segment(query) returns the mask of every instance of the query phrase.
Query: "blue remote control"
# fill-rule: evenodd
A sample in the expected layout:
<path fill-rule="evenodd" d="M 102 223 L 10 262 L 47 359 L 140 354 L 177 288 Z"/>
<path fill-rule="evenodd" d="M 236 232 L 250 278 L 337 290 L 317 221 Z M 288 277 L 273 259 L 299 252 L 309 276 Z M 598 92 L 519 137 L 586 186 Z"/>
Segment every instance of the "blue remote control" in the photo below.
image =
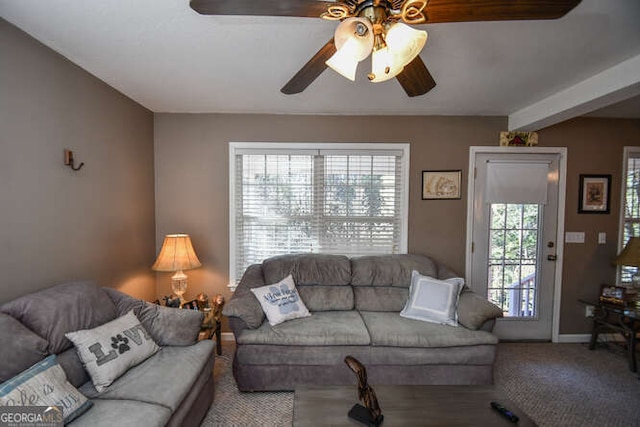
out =
<path fill-rule="evenodd" d="M 506 418 L 513 423 L 517 423 L 520 419 L 514 414 L 499 403 L 494 401 L 490 403 L 492 408 L 499 412 L 502 415 Z"/>

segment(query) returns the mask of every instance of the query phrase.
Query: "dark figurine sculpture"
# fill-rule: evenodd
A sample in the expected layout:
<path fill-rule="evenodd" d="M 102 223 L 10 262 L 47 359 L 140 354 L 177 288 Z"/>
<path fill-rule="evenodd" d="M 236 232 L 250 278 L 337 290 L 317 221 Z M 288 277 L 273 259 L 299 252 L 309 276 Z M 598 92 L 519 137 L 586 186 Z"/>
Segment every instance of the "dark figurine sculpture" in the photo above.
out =
<path fill-rule="evenodd" d="M 180 306 L 180 299 L 179 297 L 173 298 L 169 296 L 162 297 L 165 302 L 165 306 L 175 308 L 179 308 Z"/>
<path fill-rule="evenodd" d="M 222 311 L 224 307 L 225 303 L 225 299 L 224 298 L 221 294 L 217 294 L 213 302 L 213 318 L 217 321 L 215 322 L 220 322 L 222 318 Z"/>
<path fill-rule="evenodd" d="M 355 404 L 349 412 L 350 417 L 369 426 L 379 426 L 382 422 L 384 417 L 378 403 L 376 395 L 373 389 L 368 383 L 366 368 L 358 360 L 351 356 L 346 356 L 345 361 L 347 365 L 356 375 L 358 379 L 358 398 L 364 405 Z"/>

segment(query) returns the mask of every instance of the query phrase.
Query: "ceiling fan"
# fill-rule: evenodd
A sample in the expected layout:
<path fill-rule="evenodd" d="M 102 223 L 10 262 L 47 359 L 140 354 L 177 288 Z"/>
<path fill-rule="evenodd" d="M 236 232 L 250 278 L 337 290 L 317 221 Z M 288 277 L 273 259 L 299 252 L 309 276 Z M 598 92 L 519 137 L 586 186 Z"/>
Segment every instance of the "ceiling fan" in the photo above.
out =
<path fill-rule="evenodd" d="M 282 16 L 319 18 L 341 21 L 334 36 L 280 89 L 283 94 L 293 94 L 303 92 L 328 66 L 353 81 L 357 63 L 372 54 L 372 71 L 367 77 L 374 82 L 384 81 L 395 77 L 408 95 L 412 97 L 425 94 L 437 85 L 419 55 L 426 41 L 426 32 L 413 29 L 407 25 L 438 23 L 485 21 L 558 19 L 580 4 L 581 0 L 342 0 L 330 1 L 308 0 L 191 0 L 190 5 L 197 13 L 208 15 Z"/>

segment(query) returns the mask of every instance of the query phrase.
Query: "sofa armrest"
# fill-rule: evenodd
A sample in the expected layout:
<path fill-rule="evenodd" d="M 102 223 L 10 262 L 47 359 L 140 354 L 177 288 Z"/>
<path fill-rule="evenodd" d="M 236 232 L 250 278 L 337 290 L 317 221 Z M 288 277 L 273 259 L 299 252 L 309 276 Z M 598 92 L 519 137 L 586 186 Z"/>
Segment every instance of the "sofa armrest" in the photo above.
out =
<path fill-rule="evenodd" d="M 496 322 L 496 319 L 491 319 L 486 321 L 482 324 L 482 326 L 477 330 L 484 330 L 482 331 L 492 332 Z"/>
<path fill-rule="evenodd" d="M 243 330 L 250 329 L 249 327 L 243 319 L 239 317 L 228 317 L 228 324 L 230 328 L 234 335 L 235 339 L 237 343 L 239 337 Z"/>
<path fill-rule="evenodd" d="M 469 329 L 476 330 L 480 329 L 485 330 L 492 330 L 496 318 L 504 317 L 502 311 L 499 307 L 465 287 L 460 295 L 458 302 L 458 317 L 459 323 Z"/>
<path fill-rule="evenodd" d="M 194 310 L 185 310 L 157 305 L 137 299 L 110 288 L 104 288 L 116 306 L 119 316 L 123 315 L 132 309 L 145 329 L 157 344 L 161 346 L 185 346 L 194 344 L 197 340 L 204 317 L 202 312 Z"/>
<path fill-rule="evenodd" d="M 247 326 L 253 329 L 257 328 L 263 323 L 265 316 L 260 304 L 250 289 L 265 285 L 262 269 L 260 264 L 255 264 L 248 267 L 229 302 L 225 306 L 222 313 L 229 318 L 241 318 Z"/>

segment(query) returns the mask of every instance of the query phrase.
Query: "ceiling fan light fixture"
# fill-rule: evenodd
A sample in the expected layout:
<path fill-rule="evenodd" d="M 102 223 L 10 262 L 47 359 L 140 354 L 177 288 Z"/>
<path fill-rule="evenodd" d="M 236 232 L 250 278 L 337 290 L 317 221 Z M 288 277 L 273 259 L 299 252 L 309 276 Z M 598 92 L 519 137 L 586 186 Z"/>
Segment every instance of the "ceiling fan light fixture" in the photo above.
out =
<path fill-rule="evenodd" d="M 326 61 L 326 65 L 333 69 L 335 71 L 351 81 L 355 81 L 355 75 L 358 63 L 359 63 L 360 59 L 358 59 L 358 42 L 354 39 L 349 39 L 330 59 Z"/>
<path fill-rule="evenodd" d="M 358 63 L 370 55 L 373 45 L 374 39 L 373 32 L 373 28 L 369 20 L 365 18 L 348 18 L 341 22 L 335 31 L 334 38 L 337 50 L 336 53 L 325 63 L 332 69 L 350 80 L 355 81 L 355 74 Z"/>
<path fill-rule="evenodd" d="M 403 67 L 410 63 L 415 57 L 419 55 L 427 41 L 427 32 L 422 30 L 417 30 L 403 23 L 394 23 L 387 31 L 385 40 L 388 47 Z"/>
<path fill-rule="evenodd" d="M 369 80 L 374 83 L 384 82 L 395 77 L 403 71 L 404 65 L 400 63 L 392 51 L 386 46 L 376 49 L 372 53 L 372 68 L 371 72 L 368 76 Z"/>

